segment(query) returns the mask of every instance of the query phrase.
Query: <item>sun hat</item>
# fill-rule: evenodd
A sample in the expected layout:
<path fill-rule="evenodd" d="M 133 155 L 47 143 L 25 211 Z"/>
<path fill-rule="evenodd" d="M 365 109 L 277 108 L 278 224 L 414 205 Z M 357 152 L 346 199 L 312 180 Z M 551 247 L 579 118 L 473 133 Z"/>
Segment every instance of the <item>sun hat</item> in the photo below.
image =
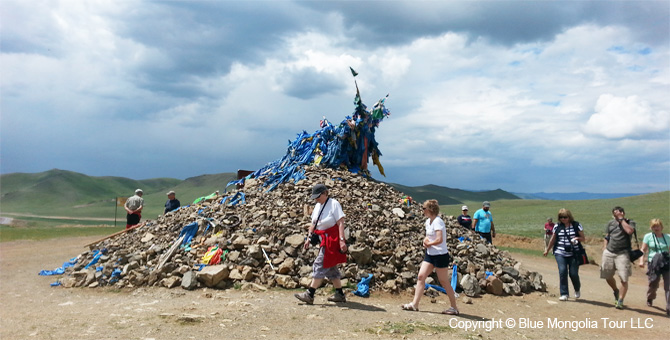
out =
<path fill-rule="evenodd" d="M 173 195 L 176 193 L 174 191 L 170 191 L 166 194 L 169 196 L 169 195 Z"/>
<path fill-rule="evenodd" d="M 144 192 L 140 189 L 136 189 L 135 192 L 135 194 L 142 193 Z"/>
<path fill-rule="evenodd" d="M 483 203 L 483 207 L 490 207 L 491 205 L 489 201 L 484 201 Z"/>

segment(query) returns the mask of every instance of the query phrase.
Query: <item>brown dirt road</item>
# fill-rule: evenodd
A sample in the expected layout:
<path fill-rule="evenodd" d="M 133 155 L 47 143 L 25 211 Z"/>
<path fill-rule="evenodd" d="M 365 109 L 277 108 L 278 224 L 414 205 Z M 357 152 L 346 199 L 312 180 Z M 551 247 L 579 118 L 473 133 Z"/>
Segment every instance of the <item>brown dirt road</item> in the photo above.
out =
<path fill-rule="evenodd" d="M 660 308 L 645 306 L 646 275 L 636 268 L 624 311 L 614 309 L 610 290 L 604 281 L 599 279 L 597 266 L 589 265 L 579 270 L 582 282 L 582 300 L 559 303 L 556 296 L 559 283 L 554 258 L 514 255 L 528 269 L 542 273 L 548 285 L 549 293 L 535 293 L 518 297 L 498 297 L 487 295 L 473 299 L 473 304 L 465 304 L 459 299 L 460 316 L 452 318 L 438 313 L 448 307 L 445 296 L 433 304 L 428 297 L 422 300 L 421 312 L 401 312 L 399 305 L 410 300 L 410 295 L 391 295 L 373 292 L 372 297 L 365 299 L 348 294 L 349 303 L 337 305 L 325 301 L 326 288 L 321 290 L 314 306 L 304 305 L 293 298 L 294 291 L 274 290 L 259 292 L 236 289 L 186 291 L 181 289 L 147 288 L 127 290 L 49 287 L 57 276 L 37 276 L 39 270 L 60 267 L 64 261 L 84 251 L 83 246 L 97 237 L 84 237 L 40 241 L 20 241 L 0 243 L 0 339 L 300 339 L 420 339 L 428 335 L 459 339 L 634 339 L 667 339 L 670 331 L 670 320 Z M 478 329 L 465 329 L 466 322 L 481 322 Z M 491 326 L 490 331 L 481 328 Z"/>

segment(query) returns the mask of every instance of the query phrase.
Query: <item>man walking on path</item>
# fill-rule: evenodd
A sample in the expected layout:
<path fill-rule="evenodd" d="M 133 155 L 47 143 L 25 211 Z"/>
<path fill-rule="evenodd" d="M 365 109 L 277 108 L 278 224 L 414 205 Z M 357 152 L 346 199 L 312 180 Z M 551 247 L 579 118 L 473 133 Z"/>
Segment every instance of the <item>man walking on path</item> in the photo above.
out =
<path fill-rule="evenodd" d="M 141 218 L 141 213 L 144 204 L 143 193 L 142 189 L 136 189 L 135 194 L 127 200 L 124 206 L 127 213 L 127 221 L 126 230 L 138 224 Z"/>
<path fill-rule="evenodd" d="M 490 203 L 484 200 L 482 209 L 477 210 L 473 216 L 472 225 L 474 226 L 474 230 L 482 237 L 487 240 L 487 243 L 492 243 L 492 240 L 495 236 L 495 229 L 493 221 L 491 212 L 489 211 L 490 207 Z"/>
<path fill-rule="evenodd" d="M 606 235 L 604 239 L 604 248 L 602 256 L 600 271 L 600 277 L 604 279 L 612 289 L 615 300 L 615 307 L 618 309 L 624 309 L 623 303 L 628 289 L 628 279 L 632 274 L 632 267 L 629 255 L 629 251 L 631 248 L 631 234 L 634 233 L 636 225 L 634 221 L 625 218 L 625 213 L 622 207 L 617 206 L 612 210 L 613 218 L 608 224 L 605 231 Z M 621 282 L 620 288 L 617 288 L 616 281 L 614 276 L 617 272 Z"/>

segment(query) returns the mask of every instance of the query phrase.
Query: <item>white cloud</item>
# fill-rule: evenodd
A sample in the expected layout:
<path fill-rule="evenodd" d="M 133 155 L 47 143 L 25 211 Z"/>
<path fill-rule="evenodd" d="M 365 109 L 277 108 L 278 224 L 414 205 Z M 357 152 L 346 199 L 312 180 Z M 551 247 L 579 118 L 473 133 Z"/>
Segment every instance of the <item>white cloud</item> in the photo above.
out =
<path fill-rule="evenodd" d="M 624 13 L 625 21 L 607 13 L 583 12 L 578 4 L 548 6 L 562 12 L 541 17 L 555 21 L 537 26 L 541 33 L 521 32 L 532 22 L 515 2 L 446 5 L 402 2 L 381 10 L 374 3 L 273 3 L 270 10 L 248 2 L 232 8 L 227 2 L 165 3 L 121 3 L 107 1 L 89 3 L 45 2 L 36 7 L 17 1 L 3 1 L 0 13 L 3 32 L 1 47 L 2 138 L 3 164 L 3 171 L 36 171 L 57 167 L 93 174 L 126 175 L 90 170 L 90 163 L 126 164 L 125 154 L 114 150 L 131 148 L 133 135 L 142 135 L 143 154 L 140 177 L 177 177 L 236 170 L 238 162 L 259 166 L 284 155 L 286 141 L 302 130 L 315 131 L 322 115 L 336 124 L 353 111 L 354 84 L 348 66 L 361 73 L 356 79 L 368 107 L 390 92 L 386 105 L 393 113 L 376 131 L 388 180 L 484 189 L 500 187 L 515 191 L 541 191 L 549 175 L 553 186 L 598 188 L 597 182 L 622 176 L 599 171 L 625 155 L 637 167 L 620 170 L 638 178 L 658 178 L 655 188 L 670 188 L 667 170 L 670 144 L 667 94 L 670 89 L 669 45 L 656 39 L 641 40 L 641 36 L 666 34 L 646 25 L 629 25 L 637 17 Z M 478 19 L 491 12 L 512 14 L 526 26 L 503 32 L 489 32 L 505 26 L 505 17 L 484 23 Z M 163 163 L 166 158 L 197 159 L 204 142 L 210 148 L 206 161 L 187 164 Z M 593 167 L 576 180 L 568 176 L 575 162 Z M 164 156 L 165 145 L 174 144 L 174 135 L 179 139 L 169 158 Z M 67 150 L 78 157 L 55 157 Z M 654 187 L 649 181 L 638 180 L 645 187 Z M 63 131 L 78 131 L 71 139 Z M 50 164 L 28 161 L 46 159 Z"/>
<path fill-rule="evenodd" d="M 598 99 L 594 108 L 594 112 L 590 117 L 584 126 L 584 131 L 593 135 L 611 139 L 622 139 L 626 138 L 645 139 L 656 139 L 658 132 L 667 132 L 670 128 L 670 117 L 667 111 L 660 110 L 656 108 L 652 108 L 648 103 L 642 100 L 638 96 L 618 97 L 611 94 L 602 94 Z"/>

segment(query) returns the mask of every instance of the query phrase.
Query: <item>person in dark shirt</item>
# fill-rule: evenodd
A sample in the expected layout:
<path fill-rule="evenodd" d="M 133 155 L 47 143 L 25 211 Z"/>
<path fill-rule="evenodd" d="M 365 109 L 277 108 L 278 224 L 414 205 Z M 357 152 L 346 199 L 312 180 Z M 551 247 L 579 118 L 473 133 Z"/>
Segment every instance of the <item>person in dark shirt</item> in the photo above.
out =
<path fill-rule="evenodd" d="M 164 214 L 165 214 L 176 209 L 180 207 L 180 201 L 176 199 L 176 195 L 174 191 L 170 191 L 167 193 L 168 199 L 169 200 L 165 203 L 165 207 Z"/>
<path fill-rule="evenodd" d="M 463 227 L 469 230 L 472 230 L 472 220 L 470 216 L 468 214 L 468 208 L 466 205 L 462 206 L 462 213 L 457 219 L 459 224 Z"/>
<path fill-rule="evenodd" d="M 612 288 L 615 301 L 615 308 L 620 309 L 624 308 L 623 304 L 628 288 L 628 279 L 632 274 L 631 261 L 629 255 L 629 251 L 631 248 L 631 234 L 635 233 L 636 224 L 633 220 L 627 219 L 623 207 L 617 206 L 612 211 L 613 219 L 609 221 L 605 230 L 604 247 L 601 264 L 600 273 L 600 277 L 606 280 L 609 286 Z M 620 281 L 620 287 L 616 286 L 615 274 L 618 274 Z"/>

